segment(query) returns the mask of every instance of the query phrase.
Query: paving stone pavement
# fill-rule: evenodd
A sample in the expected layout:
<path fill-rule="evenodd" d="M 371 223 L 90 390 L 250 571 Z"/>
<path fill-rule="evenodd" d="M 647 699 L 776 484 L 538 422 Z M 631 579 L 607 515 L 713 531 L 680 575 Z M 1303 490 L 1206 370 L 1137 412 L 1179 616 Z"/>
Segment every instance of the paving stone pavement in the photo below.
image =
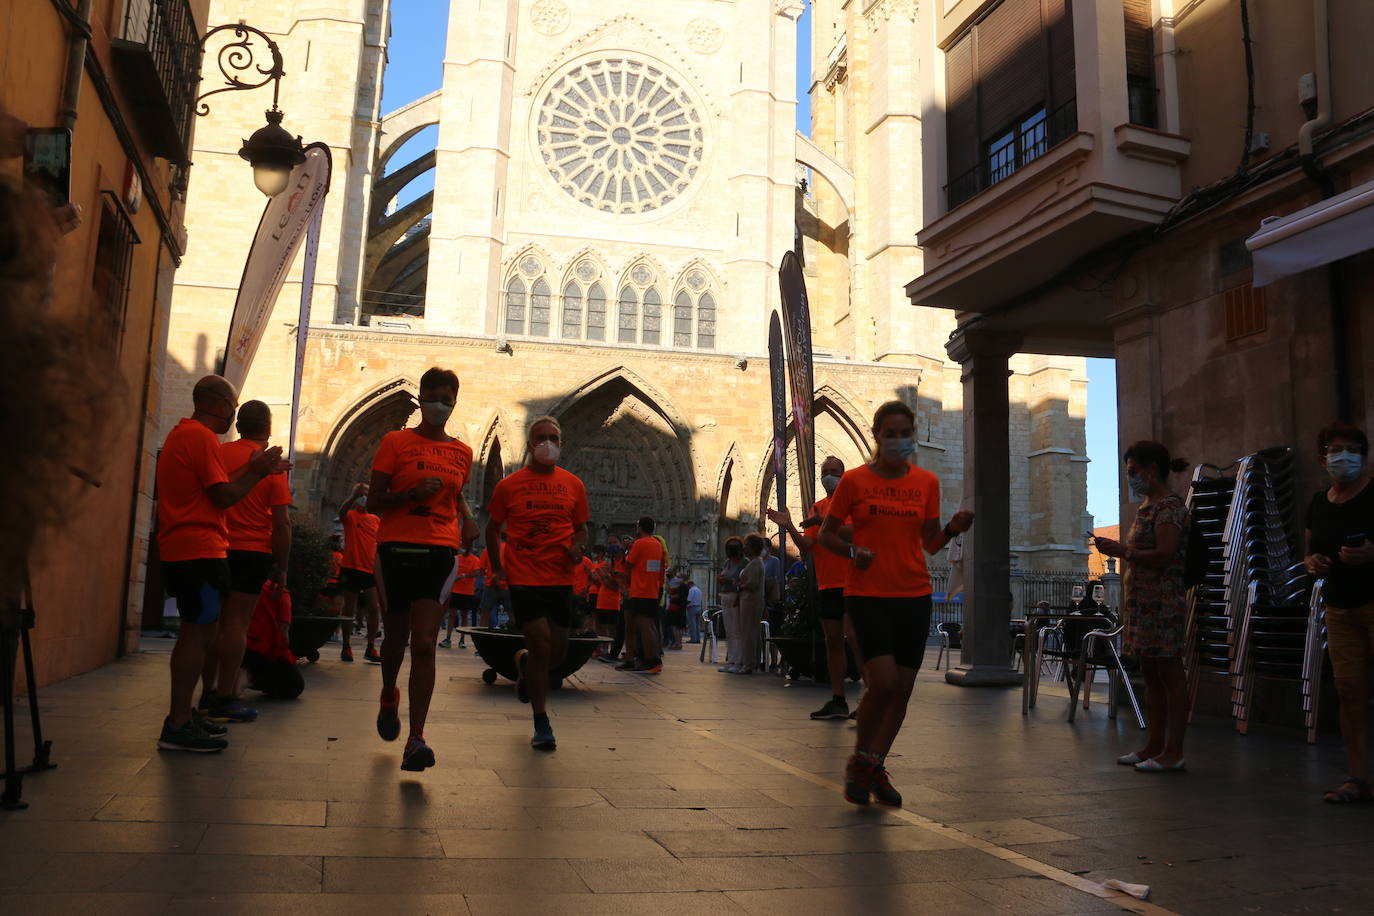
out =
<path fill-rule="evenodd" d="M 0 913 L 319 913 L 757 914 L 887 912 L 1045 916 L 1125 912 L 1168 914 L 1374 913 L 1374 805 L 1328 806 L 1318 796 L 1342 771 L 1339 744 L 1328 736 L 1314 749 L 1291 733 L 1236 735 L 1224 722 L 1197 726 L 1190 732 L 1188 774 L 1149 777 L 1115 765 L 1115 756 L 1134 748 L 1139 733 L 1125 716 L 1112 723 L 1100 704 L 1068 725 L 1064 699 L 1048 687 L 1030 718 L 1021 717 L 1019 691 L 956 689 L 926 667 L 888 768 L 908 804 L 901 812 L 849 806 L 837 785 L 852 739 L 852 722 L 810 722 L 827 691 L 770 676 L 723 676 L 688 651 L 670 653 L 663 676 L 630 675 L 593 662 L 552 697 L 558 751 L 548 755 L 529 748 L 530 718 L 506 681 L 487 687 L 471 650 L 440 650 L 439 680 L 427 733 L 439 766 L 420 775 L 398 770 L 400 744 L 384 744 L 374 732 L 379 669 L 339 663 L 335 645 L 305 671 L 308 689 L 296 702 L 261 701 L 259 722 L 232 727 L 230 749 L 211 756 L 168 754 L 154 748 L 167 690 L 167 640 L 145 639 L 145 652 L 40 691 L 43 722 L 60 768 L 24 780 L 25 812 L 0 812 Z M 1101 891 L 1100 882 L 1112 877 L 1153 886 L 1150 904 Z"/>

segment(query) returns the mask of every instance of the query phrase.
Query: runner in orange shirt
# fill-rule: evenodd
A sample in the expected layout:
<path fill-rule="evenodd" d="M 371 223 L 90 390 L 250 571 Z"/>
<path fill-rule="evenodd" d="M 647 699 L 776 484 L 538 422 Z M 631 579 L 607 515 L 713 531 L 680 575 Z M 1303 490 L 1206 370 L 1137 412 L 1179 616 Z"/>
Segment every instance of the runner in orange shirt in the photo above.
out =
<path fill-rule="evenodd" d="M 810 516 L 803 523 L 802 531 L 797 531 L 787 510 L 768 510 L 768 518 L 785 529 L 802 554 L 812 558 L 817 586 L 817 613 L 825 639 L 827 655 L 827 671 L 834 695 L 822 708 L 811 714 L 811 719 L 846 719 L 851 716 L 845 694 L 845 678 L 848 667 L 844 629 L 844 588 L 849 566 L 847 560 L 827 550 L 816 550 L 816 543 L 833 494 L 845 470 L 843 462 L 835 456 L 829 456 L 821 464 L 822 483 L 827 496 L 815 503 Z M 849 518 L 845 518 L 839 534 L 847 541 L 852 535 Z"/>
<path fill-rule="evenodd" d="M 445 601 L 450 593 L 457 549 L 476 538 L 477 526 L 462 494 L 471 469 L 472 449 L 445 432 L 460 386 L 454 372 L 432 367 L 422 375 L 419 386 L 420 424 L 385 435 L 374 458 L 369 495 L 370 508 L 380 513 L 378 564 L 386 618 L 382 650 L 382 687 L 376 728 L 383 740 L 394 741 L 400 734 L 398 675 L 408 643 L 411 651 L 409 680 L 410 734 L 404 749 L 401 768 L 413 772 L 435 765 L 435 755 L 425 742 L 423 732 L 435 681 L 435 649 Z"/>
<path fill-rule="evenodd" d="M 375 645 L 379 627 L 379 599 L 375 574 L 375 561 L 380 518 L 367 509 L 368 486 L 359 482 L 350 497 L 340 508 L 338 517 L 344 531 L 344 549 L 337 579 L 342 599 L 340 631 L 342 640 L 341 661 L 352 662 L 351 633 L 359 602 L 362 602 L 366 623 L 365 661 L 380 665 L 381 659 Z"/>
<path fill-rule="evenodd" d="M 650 674 L 658 674 L 662 672 L 661 635 L 659 624 L 659 610 L 666 569 L 666 553 L 661 541 L 653 536 L 656 521 L 646 515 L 638 521 L 638 535 L 626 559 L 628 574 L 629 598 L 627 605 L 627 623 L 638 636 L 639 663 L 629 670 Z"/>
<path fill-rule="evenodd" d="M 482 560 L 474 554 L 473 547 L 461 550 L 456 562 L 455 576 L 449 601 L 447 617 L 447 631 L 444 639 L 439 642 L 438 646 L 446 649 L 451 648 L 451 637 L 455 624 L 460 627 L 477 625 L 476 579 L 482 575 Z M 466 648 L 465 637 L 460 632 L 459 648 Z"/>
<path fill-rule="evenodd" d="M 284 586 L 292 534 L 288 511 L 292 498 L 285 474 L 276 474 L 259 481 L 244 499 L 226 511 L 228 538 L 227 559 L 230 571 L 230 589 L 221 618 L 217 638 L 207 654 L 199 712 L 213 722 L 253 722 L 259 713 L 236 699 L 235 690 L 246 646 L 248 629 L 265 583 L 269 580 Z M 255 400 L 244 403 L 239 409 L 236 424 L 240 438 L 219 446 L 225 473 L 235 474 L 268 445 L 271 434 L 271 412 L 267 404 Z"/>
<path fill-rule="evenodd" d="M 527 443 L 529 459 L 525 467 L 497 483 L 487 507 L 490 518 L 484 535 L 488 543 L 497 543 L 504 527 L 506 546 L 492 562 L 495 575 L 508 581 L 512 615 L 525 636 L 526 648 L 516 652 L 517 697 L 532 706 L 534 729 L 531 745 L 536 749 L 553 750 L 557 746 L 546 708 L 550 667 L 561 663 L 567 651 L 576 568 L 582 564 L 589 514 L 585 485 L 578 477 L 557 466 L 561 450 L 561 427 L 555 418 L 544 416 L 530 424 Z"/>
<path fill-rule="evenodd" d="M 866 690 L 858 710 L 855 750 L 846 767 L 845 798 L 854 804 L 867 804 L 872 796 L 881 805 L 901 806 L 901 795 L 892 787 L 884 761 L 903 722 L 928 638 L 932 610 L 931 585 L 924 554 L 934 554 L 973 523 L 973 512 L 957 511 L 946 526 L 940 526 L 940 482 L 935 475 L 911 463 L 915 456 L 914 413 L 901 401 L 889 401 L 879 408 L 872 423 L 876 449 L 869 463 L 845 473 L 831 498 L 818 540 L 822 547 L 851 560 L 844 591 L 846 616 L 862 661 Z M 852 543 L 841 535 L 847 518 L 852 524 Z"/>
<path fill-rule="evenodd" d="M 223 727 L 193 718 L 192 697 L 197 680 L 202 676 L 207 647 L 211 643 L 231 581 L 226 555 L 229 542 L 224 510 L 244 499 L 262 478 L 291 469 L 279 447 L 265 449 L 252 456 L 232 478 L 224 468 L 217 436 L 228 432 L 237 409 L 237 391 L 227 380 L 211 374 L 197 382 L 192 394 L 195 411 L 169 432 L 157 461 L 158 542 L 165 588 L 175 600 L 182 623 L 170 660 L 171 688 L 169 711 L 157 744 L 162 749 L 201 752 L 221 751 L 227 746 Z"/>
<path fill-rule="evenodd" d="M 624 549 L 620 538 L 615 535 L 608 535 L 606 547 L 606 559 L 600 571 L 598 599 L 595 608 L 597 620 L 612 632 L 613 642 L 607 653 L 599 658 L 602 662 L 613 663 L 620 659 L 626 642 L 626 624 L 622 606 L 624 602 Z M 633 652 L 625 651 L 623 664 L 616 666 L 617 670 L 627 670 L 634 665 Z"/>

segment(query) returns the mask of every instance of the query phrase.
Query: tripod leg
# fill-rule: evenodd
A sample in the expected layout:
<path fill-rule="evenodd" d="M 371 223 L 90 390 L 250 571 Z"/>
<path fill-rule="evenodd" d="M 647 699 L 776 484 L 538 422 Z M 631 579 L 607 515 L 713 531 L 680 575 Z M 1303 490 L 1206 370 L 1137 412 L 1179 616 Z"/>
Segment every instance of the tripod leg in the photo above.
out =
<path fill-rule="evenodd" d="M 22 775 L 18 770 L 15 762 L 13 694 L 15 671 L 14 667 L 16 646 L 13 641 L 13 631 L 0 630 L 0 682 L 0 700 L 3 704 L 4 758 L 5 766 L 3 794 L 0 794 L 0 808 L 7 810 L 19 810 L 29 807 L 22 799 Z"/>
<path fill-rule="evenodd" d="M 34 759 L 30 771 L 34 772 L 55 769 L 56 765 L 50 762 L 52 742 L 43 740 L 30 635 L 30 629 L 26 626 L 21 632 L 22 643 L 34 744 Z"/>

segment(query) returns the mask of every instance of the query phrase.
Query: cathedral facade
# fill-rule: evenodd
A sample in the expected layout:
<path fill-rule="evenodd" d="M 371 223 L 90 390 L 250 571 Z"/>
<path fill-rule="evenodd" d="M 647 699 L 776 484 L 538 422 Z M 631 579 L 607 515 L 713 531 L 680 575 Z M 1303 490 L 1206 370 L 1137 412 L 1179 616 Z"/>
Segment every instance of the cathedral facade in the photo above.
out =
<path fill-rule="evenodd" d="M 441 90 L 385 115 L 378 107 L 389 33 L 387 0 L 334 0 L 338 16 L 319 17 L 319 3 L 217 0 L 212 18 L 244 18 L 278 37 L 290 72 L 281 93 L 287 128 L 333 147 L 335 168 L 307 338 L 293 491 L 297 509 L 326 519 L 367 472 L 379 437 L 409 421 L 420 374 L 432 364 L 455 369 L 462 384 L 451 430 L 475 450 L 469 499 L 480 508 L 499 479 L 525 461 L 525 427 L 531 418 L 552 413 L 564 424 L 563 464 L 587 483 L 596 537 L 630 531 L 641 514 L 656 516 L 674 558 L 709 570 L 725 534 L 757 530 L 774 496 L 766 326 L 778 301 L 777 268 L 784 251 L 799 249 L 806 263 L 816 345 L 817 451 L 857 465 L 869 451 L 868 425 L 878 403 L 900 397 L 918 412 L 919 461 L 941 476 L 946 515 L 961 503 L 963 462 L 961 374 L 942 349 L 950 328 L 944 313 L 910 307 L 901 291 L 920 255 L 914 244 L 920 156 L 894 134 L 880 156 L 858 115 L 848 122 L 858 142 L 839 148 L 823 57 L 817 56 L 815 142 L 796 133 L 796 51 L 801 0 L 701 0 L 629 5 L 620 0 L 453 0 Z M 1011 540 L 1025 567 L 1076 568 L 1083 565 L 1085 379 L 1078 361 L 1018 356 L 1013 384 L 1013 466 L 1028 470 L 1013 486 L 1026 506 Z M 186 380 L 210 369 L 233 304 L 232 282 L 257 218 L 225 203 L 243 167 L 221 154 L 236 138 L 234 123 L 200 124 L 188 211 L 191 254 L 178 274 L 165 383 L 164 426 L 185 410 Z M 274 405 L 279 439 L 287 431 L 300 265 L 283 293 L 243 393 Z M 405 141 L 437 124 L 437 149 L 401 163 Z M 396 199 L 407 183 L 432 170 L 435 190 L 398 207 Z M 911 195 L 893 194 L 888 176 L 902 172 Z"/>

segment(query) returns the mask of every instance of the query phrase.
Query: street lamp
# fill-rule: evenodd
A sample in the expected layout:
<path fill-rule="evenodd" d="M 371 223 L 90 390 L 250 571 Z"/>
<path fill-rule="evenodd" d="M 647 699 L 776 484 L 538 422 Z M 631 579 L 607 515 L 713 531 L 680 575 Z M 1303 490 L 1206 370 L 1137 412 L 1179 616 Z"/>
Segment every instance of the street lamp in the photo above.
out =
<path fill-rule="evenodd" d="M 280 80 L 285 74 L 280 47 L 262 31 L 241 22 L 211 28 L 201 40 L 202 51 L 210 38 L 219 32 L 231 30 L 238 39 L 223 46 L 217 54 L 217 64 L 226 82 L 225 86 L 204 93 L 197 98 L 197 115 L 202 116 L 209 114 L 209 106 L 204 101 L 207 97 L 223 92 L 255 89 L 273 83 L 273 105 L 266 113 L 266 124 L 244 142 L 238 154 L 252 165 L 255 186 L 268 197 L 275 197 L 287 188 L 291 171 L 306 160 L 301 137 L 293 137 L 281 125 L 283 114 L 278 107 Z M 272 63 L 266 67 L 256 64 L 252 35 L 264 40 Z M 247 80 L 239 75 L 249 73 Z"/>

